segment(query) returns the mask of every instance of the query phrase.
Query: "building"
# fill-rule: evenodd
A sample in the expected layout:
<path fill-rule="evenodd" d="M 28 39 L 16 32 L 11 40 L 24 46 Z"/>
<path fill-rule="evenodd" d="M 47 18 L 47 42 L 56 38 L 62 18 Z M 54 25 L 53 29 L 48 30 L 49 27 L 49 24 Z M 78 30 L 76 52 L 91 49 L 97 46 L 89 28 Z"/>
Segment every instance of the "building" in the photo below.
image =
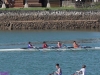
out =
<path fill-rule="evenodd" d="M 0 0 L 0 6 L 3 2 L 4 1 L 4 2 L 6 5 L 6 7 L 11 7 L 9 8 L 14 7 L 24 7 L 25 2 L 27 2 L 30 8 L 31 7 L 46 7 L 48 0 L 5 0 Z M 49 1 L 51 5 L 51 7 L 57 7 L 62 6 L 62 1 L 70 1 L 74 3 L 77 2 L 84 2 L 82 3 L 91 2 L 98 2 L 100 0 L 49 0 Z"/>
<path fill-rule="evenodd" d="M 46 7 L 48 0 L 4 0 L 4 4 L 5 2 L 6 6 L 11 8 L 12 7 L 24 7 L 25 2 L 27 2 L 30 8 L 31 7 Z M 50 0 L 51 6 L 54 7 L 59 7 L 60 5 L 60 1 L 56 0 Z M 2 6 L 3 0 L 0 0 L 0 3 Z"/>

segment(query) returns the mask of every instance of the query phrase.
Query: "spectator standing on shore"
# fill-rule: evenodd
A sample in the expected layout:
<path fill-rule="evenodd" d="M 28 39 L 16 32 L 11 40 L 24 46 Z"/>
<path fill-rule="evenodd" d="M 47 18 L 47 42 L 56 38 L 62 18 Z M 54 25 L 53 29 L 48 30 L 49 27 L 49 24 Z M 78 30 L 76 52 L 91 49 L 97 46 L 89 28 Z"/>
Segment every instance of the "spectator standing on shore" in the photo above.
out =
<path fill-rule="evenodd" d="M 9 8 L 9 1 L 8 0 L 4 0 L 4 2 L 6 6 L 6 8 Z"/>

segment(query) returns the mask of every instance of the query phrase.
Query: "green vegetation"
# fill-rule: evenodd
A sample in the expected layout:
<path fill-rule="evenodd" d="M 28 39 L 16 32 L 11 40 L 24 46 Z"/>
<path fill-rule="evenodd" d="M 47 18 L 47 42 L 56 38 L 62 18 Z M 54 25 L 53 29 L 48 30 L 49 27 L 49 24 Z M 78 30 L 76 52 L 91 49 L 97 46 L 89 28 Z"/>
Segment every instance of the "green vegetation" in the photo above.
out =
<path fill-rule="evenodd" d="M 2 8 L 4 9 L 1 8 L 0 10 L 45 10 L 45 8 L 39 7 L 32 7 L 34 8 L 28 7 L 30 8 Z"/>
<path fill-rule="evenodd" d="M 7 8 L 3 9 L 1 8 L 0 10 L 35 10 L 33 11 L 38 10 L 47 10 L 45 11 L 54 10 L 100 10 L 100 3 L 97 3 L 90 6 L 86 7 L 85 6 L 81 8 L 76 8 L 71 6 L 67 7 L 55 7 L 47 8 L 39 7 L 35 7 L 23 8 Z"/>
<path fill-rule="evenodd" d="M 100 9 L 100 3 L 96 3 L 92 8 L 96 9 Z"/>

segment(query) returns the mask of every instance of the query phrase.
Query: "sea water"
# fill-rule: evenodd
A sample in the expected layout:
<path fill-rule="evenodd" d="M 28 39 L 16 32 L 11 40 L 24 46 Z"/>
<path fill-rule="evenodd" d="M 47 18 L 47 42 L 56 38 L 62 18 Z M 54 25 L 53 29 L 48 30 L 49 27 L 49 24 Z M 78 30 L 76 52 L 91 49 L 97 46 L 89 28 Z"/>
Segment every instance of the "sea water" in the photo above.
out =
<path fill-rule="evenodd" d="M 0 52 L 0 73 L 2 75 L 1 73 L 5 73 L 8 75 L 48 75 L 56 70 L 55 64 L 58 63 L 59 63 L 61 68 L 62 68 L 63 75 L 72 75 L 75 71 L 80 70 L 80 69 L 84 63 L 87 67 L 86 68 L 86 75 L 99 75 L 100 73 L 100 69 L 99 71 L 100 65 L 100 52 L 99 50 L 95 51 L 91 51 L 91 50 L 89 51 L 66 51 L 44 52 L 40 51 L 36 52 L 29 52 L 31 51 L 23 52 L 20 51 L 16 52 Z M 79 44 L 85 46 L 91 46 L 95 47 L 96 46 L 100 46 L 100 32 L 78 31 L 0 31 L 0 48 L 16 48 L 27 47 L 27 42 L 30 41 L 33 43 L 36 42 L 36 46 L 42 46 L 42 42 L 45 41 L 49 41 L 48 43 L 48 45 L 50 41 L 66 41 L 65 44 L 68 45 L 72 46 L 72 42 L 73 41 L 75 40 L 78 41 Z M 51 42 L 50 45 L 52 45 Z M 53 44 L 53 45 L 57 46 L 54 44 Z M 71 42 L 67 42 L 70 41 L 71 41 Z"/>

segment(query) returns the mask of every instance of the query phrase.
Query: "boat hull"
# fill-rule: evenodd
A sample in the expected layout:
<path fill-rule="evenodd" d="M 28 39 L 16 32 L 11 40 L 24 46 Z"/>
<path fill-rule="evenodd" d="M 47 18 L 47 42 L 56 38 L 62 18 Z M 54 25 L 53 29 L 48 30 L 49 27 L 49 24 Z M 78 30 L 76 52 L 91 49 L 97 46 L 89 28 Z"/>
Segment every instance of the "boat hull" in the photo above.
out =
<path fill-rule="evenodd" d="M 55 48 L 57 49 L 47 48 L 42 49 L 36 48 L 31 48 L 29 49 L 30 48 L 23 49 L 25 48 L 20 48 L 8 49 L 0 49 L 0 51 L 77 51 L 90 50 L 100 50 L 100 47 L 94 47 L 92 48 Z"/>

